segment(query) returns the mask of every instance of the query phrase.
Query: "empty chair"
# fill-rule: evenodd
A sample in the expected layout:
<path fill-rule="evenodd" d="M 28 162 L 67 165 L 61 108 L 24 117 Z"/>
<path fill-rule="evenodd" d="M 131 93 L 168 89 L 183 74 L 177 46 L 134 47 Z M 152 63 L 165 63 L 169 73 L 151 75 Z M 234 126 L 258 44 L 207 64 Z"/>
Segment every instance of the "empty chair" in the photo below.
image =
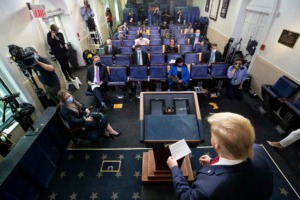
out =
<path fill-rule="evenodd" d="M 112 45 L 119 47 L 122 46 L 121 41 L 122 40 L 112 40 Z"/>
<path fill-rule="evenodd" d="M 136 31 L 141 29 L 141 27 L 139 26 L 129 26 L 129 30 L 132 31 L 130 30 Z"/>
<path fill-rule="evenodd" d="M 193 33 L 187 33 L 186 35 L 185 33 L 185 38 L 189 38 L 194 37 L 195 34 Z"/>
<path fill-rule="evenodd" d="M 178 38 L 184 38 L 185 35 L 182 33 L 176 33 L 175 36 L 176 41 Z"/>
<path fill-rule="evenodd" d="M 100 59 L 102 64 L 109 66 L 112 66 L 113 62 L 113 56 L 111 55 L 100 55 Z"/>
<path fill-rule="evenodd" d="M 208 52 L 208 45 L 207 44 L 201 45 L 200 44 L 196 44 L 195 47 L 195 52 L 199 52 L 204 53 Z"/>
<path fill-rule="evenodd" d="M 128 33 L 130 35 L 137 35 L 137 30 L 129 30 Z"/>
<path fill-rule="evenodd" d="M 178 57 L 182 57 L 182 54 L 176 53 L 174 54 L 167 54 L 167 64 L 170 64 L 170 62 L 175 63 L 175 61 Z"/>
<path fill-rule="evenodd" d="M 290 132 L 292 131 L 300 128 L 300 123 L 299 125 L 300 117 L 300 98 L 298 98 L 298 99 L 292 102 L 288 101 L 284 101 L 282 104 L 279 115 L 281 118 L 280 124 L 279 125 L 277 129 L 277 131 L 279 127 L 279 132 L 282 133 Z"/>
<path fill-rule="evenodd" d="M 163 39 L 163 45 L 168 45 L 170 43 L 170 39 Z"/>
<path fill-rule="evenodd" d="M 156 91 L 160 91 L 162 90 L 161 87 L 161 82 L 165 82 L 167 79 L 167 66 L 165 65 L 150 65 L 150 81 L 155 81 L 156 83 Z"/>
<path fill-rule="evenodd" d="M 185 53 L 184 58 L 184 62 L 190 64 L 195 63 L 193 64 L 199 63 L 199 53 Z"/>
<path fill-rule="evenodd" d="M 173 29 L 171 33 L 173 33 L 171 34 L 175 36 L 176 34 L 180 34 L 181 32 L 181 30 L 177 28 L 175 29 Z"/>
<path fill-rule="evenodd" d="M 150 34 L 159 34 L 159 30 L 157 29 L 153 30 L 150 30 Z"/>
<path fill-rule="evenodd" d="M 131 66 L 130 67 L 130 76 L 129 80 L 137 83 L 136 86 L 136 97 L 139 98 L 140 96 L 140 92 L 142 91 L 141 86 L 141 82 L 145 81 L 149 81 L 147 71 L 148 71 L 148 67 L 147 66 L 133 65 Z"/>
<path fill-rule="evenodd" d="M 179 38 L 175 40 L 177 41 L 176 42 L 178 45 L 187 44 L 187 39 L 185 38 Z"/>
<path fill-rule="evenodd" d="M 208 64 L 192 64 L 191 67 L 191 74 L 190 72 L 191 79 L 195 80 L 202 79 L 209 79 L 211 78 L 208 71 Z"/>
<path fill-rule="evenodd" d="M 132 52 L 132 47 L 130 46 L 122 46 L 124 47 L 120 47 L 119 50 L 120 54 L 131 54 Z"/>
<path fill-rule="evenodd" d="M 282 101 L 289 98 L 295 94 L 299 89 L 300 87 L 297 83 L 290 79 L 286 76 L 283 76 L 278 79 L 274 85 L 264 84 L 261 87 L 261 92 L 263 100 L 263 105 L 260 109 L 261 112 L 270 111 L 272 110 L 277 111 L 281 105 Z"/>
<path fill-rule="evenodd" d="M 151 39 L 150 41 L 150 45 L 161 45 L 161 39 Z"/>
<path fill-rule="evenodd" d="M 137 38 L 136 34 L 128 34 L 127 36 L 126 34 L 126 39 L 129 40 L 135 40 Z"/>
<path fill-rule="evenodd" d="M 160 39 L 160 34 L 150 34 L 150 40 L 156 39 Z"/>
<path fill-rule="evenodd" d="M 211 74 L 212 78 L 217 79 L 225 79 L 223 78 L 227 79 L 227 70 L 229 66 L 228 63 L 212 63 L 211 68 Z"/>
<path fill-rule="evenodd" d="M 165 62 L 165 55 L 161 53 L 151 53 L 150 56 L 150 63 L 151 65 L 156 64 L 164 64 Z"/>
<path fill-rule="evenodd" d="M 130 63 L 130 59 L 129 55 L 121 54 L 116 54 L 115 59 L 115 64 L 118 65 L 124 65 L 128 66 Z"/>
<path fill-rule="evenodd" d="M 127 71 L 126 66 L 114 66 L 109 68 L 109 77 L 108 86 L 115 86 L 116 90 L 116 98 L 121 99 L 125 98 L 124 97 L 124 92 L 121 87 L 125 85 L 126 85 L 127 81 Z"/>
<path fill-rule="evenodd" d="M 180 45 L 180 53 L 183 54 L 193 52 L 193 46 L 192 45 L 182 44 L 184 45 Z"/>
<path fill-rule="evenodd" d="M 154 46 L 149 46 L 150 50 L 150 53 L 162 53 L 162 45 L 152 45 Z"/>
<path fill-rule="evenodd" d="M 147 53 L 148 52 L 148 48 L 150 48 L 146 45 L 141 45 L 142 51 L 146 52 Z"/>
<path fill-rule="evenodd" d="M 150 30 L 158 30 L 160 28 L 157 26 L 149 26 Z"/>
<path fill-rule="evenodd" d="M 123 40 L 123 46 L 130 46 L 131 47 L 135 45 L 135 41 L 133 40 Z"/>

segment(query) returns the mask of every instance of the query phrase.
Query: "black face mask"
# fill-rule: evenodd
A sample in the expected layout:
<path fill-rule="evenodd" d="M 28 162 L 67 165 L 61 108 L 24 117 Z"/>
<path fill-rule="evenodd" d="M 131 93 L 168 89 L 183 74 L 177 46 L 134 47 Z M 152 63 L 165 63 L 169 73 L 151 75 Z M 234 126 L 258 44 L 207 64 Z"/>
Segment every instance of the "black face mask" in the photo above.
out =
<path fill-rule="evenodd" d="M 95 65 L 99 67 L 101 67 L 102 66 L 100 61 L 95 64 Z"/>

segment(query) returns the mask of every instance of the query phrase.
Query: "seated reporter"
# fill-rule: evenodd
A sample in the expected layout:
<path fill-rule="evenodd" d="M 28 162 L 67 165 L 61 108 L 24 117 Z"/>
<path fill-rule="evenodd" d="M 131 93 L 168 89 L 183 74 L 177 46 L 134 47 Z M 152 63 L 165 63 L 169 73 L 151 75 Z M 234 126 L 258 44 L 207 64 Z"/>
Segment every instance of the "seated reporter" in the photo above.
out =
<path fill-rule="evenodd" d="M 233 98 L 235 97 L 240 100 L 243 100 L 243 83 L 246 79 L 247 75 L 247 68 L 242 65 L 242 60 L 239 58 L 238 58 L 234 60 L 234 64 L 228 68 L 227 72 L 227 76 L 229 79 L 229 83 L 227 87 L 227 97 L 229 98 Z"/>
<path fill-rule="evenodd" d="M 180 57 L 176 59 L 175 64 L 171 66 L 168 76 L 169 80 L 168 86 L 171 91 L 184 91 L 188 90 L 189 83 L 188 82 L 190 78 L 190 74 L 187 66 L 183 63 L 183 59 L 184 58 Z"/>
<path fill-rule="evenodd" d="M 107 84 L 109 76 L 108 74 L 107 67 L 101 64 L 100 56 L 96 55 L 92 57 L 93 65 L 94 66 L 90 66 L 87 70 L 87 74 L 86 78 L 88 85 L 88 89 L 89 91 L 93 91 L 93 93 L 97 102 L 97 109 L 101 110 L 99 109 L 107 110 L 107 107 L 105 103 L 103 98 L 104 94 L 107 89 Z"/>
<path fill-rule="evenodd" d="M 60 114 L 62 118 L 66 120 L 71 128 L 80 127 L 84 127 L 88 139 L 95 142 L 99 140 L 102 136 L 114 138 L 112 137 L 118 137 L 120 134 L 112 128 L 112 127 L 108 122 L 107 118 L 99 116 L 103 115 L 101 113 L 97 113 L 99 117 L 94 117 L 90 116 L 91 114 L 90 110 L 83 105 L 83 104 L 76 100 L 70 92 L 66 90 L 60 90 L 57 95 L 60 101 Z"/>
<path fill-rule="evenodd" d="M 255 138 L 255 131 L 250 121 L 242 116 L 237 114 L 226 112 L 228 113 L 218 113 L 209 117 L 208 121 L 211 127 L 211 144 L 216 151 L 218 156 L 212 160 L 208 155 L 204 155 L 199 158 L 199 163 L 204 166 L 197 174 L 195 181 L 190 186 L 184 177 L 178 165 L 177 161 L 170 156 L 167 161 L 167 165 L 171 169 L 174 187 L 176 194 L 176 199 L 185 200 L 209 200 L 221 200 L 225 199 L 232 200 L 252 200 L 256 199 L 265 200 L 270 199 L 273 189 L 273 174 L 266 158 L 263 154 L 264 150 L 259 145 L 254 144 Z"/>

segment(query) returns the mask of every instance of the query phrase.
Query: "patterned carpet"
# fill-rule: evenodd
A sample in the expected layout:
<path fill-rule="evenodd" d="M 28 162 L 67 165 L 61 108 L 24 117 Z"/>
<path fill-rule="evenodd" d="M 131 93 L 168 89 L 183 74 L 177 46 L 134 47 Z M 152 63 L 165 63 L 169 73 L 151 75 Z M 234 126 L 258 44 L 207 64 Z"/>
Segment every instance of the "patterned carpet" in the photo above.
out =
<path fill-rule="evenodd" d="M 142 154 L 149 149 L 144 148 L 130 149 L 121 149 L 90 149 L 88 150 L 84 149 L 68 150 L 54 176 L 48 188 L 40 196 L 39 200 L 60 200 L 68 199 L 73 200 L 90 199 L 94 200 L 99 199 L 126 200 L 135 199 L 133 200 L 143 199 L 141 179 L 142 159 Z M 274 191 L 271 199 L 287 199 L 291 200 L 300 198 L 297 195 L 275 165 L 266 152 L 266 156 L 268 161 L 272 167 L 274 172 Z M 202 148 L 192 149 L 191 162 L 194 173 L 199 169 L 198 159 L 200 155 L 207 154 L 214 157 L 216 153 L 211 147 L 200 147 Z M 155 200 L 172 199 L 170 198 L 161 198 L 161 194 L 156 194 L 154 190 L 151 199 Z M 170 196 L 174 196 L 174 192 L 171 188 L 168 192 Z"/>

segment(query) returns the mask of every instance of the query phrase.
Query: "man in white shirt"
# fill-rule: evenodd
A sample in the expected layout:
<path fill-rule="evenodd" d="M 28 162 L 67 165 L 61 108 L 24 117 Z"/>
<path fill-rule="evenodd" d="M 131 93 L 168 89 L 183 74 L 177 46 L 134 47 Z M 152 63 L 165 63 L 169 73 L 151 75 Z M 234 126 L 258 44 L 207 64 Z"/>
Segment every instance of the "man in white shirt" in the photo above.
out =
<path fill-rule="evenodd" d="M 150 44 L 150 40 L 147 38 L 143 38 L 143 34 L 141 33 L 139 33 L 138 37 L 139 38 L 135 40 L 135 45 L 149 45 Z"/>

